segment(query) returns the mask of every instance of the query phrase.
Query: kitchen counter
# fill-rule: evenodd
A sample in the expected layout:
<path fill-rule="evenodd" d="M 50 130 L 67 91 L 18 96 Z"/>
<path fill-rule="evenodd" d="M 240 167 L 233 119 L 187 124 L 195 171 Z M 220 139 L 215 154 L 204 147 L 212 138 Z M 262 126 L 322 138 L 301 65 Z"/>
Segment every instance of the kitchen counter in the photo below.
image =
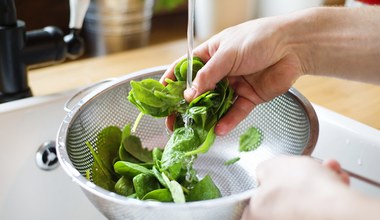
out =
<path fill-rule="evenodd" d="M 178 40 L 154 45 L 140 49 L 130 50 L 120 53 L 110 55 L 103 57 L 89 58 L 65 63 L 49 67 L 31 70 L 29 72 L 29 83 L 35 96 L 41 96 L 78 88 L 111 77 L 116 77 L 146 68 L 169 64 L 174 60 L 186 52 L 186 41 L 182 39 Z M 311 76 L 306 76 L 301 78 L 296 82 L 295 87 L 312 102 L 370 126 L 380 130 L 380 86 L 373 85 L 331 78 Z"/>

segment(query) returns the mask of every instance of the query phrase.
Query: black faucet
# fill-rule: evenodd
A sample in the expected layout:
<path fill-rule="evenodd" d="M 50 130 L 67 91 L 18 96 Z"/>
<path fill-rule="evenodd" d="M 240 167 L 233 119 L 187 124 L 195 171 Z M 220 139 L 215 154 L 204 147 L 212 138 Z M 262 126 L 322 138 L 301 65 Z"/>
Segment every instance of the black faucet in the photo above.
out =
<path fill-rule="evenodd" d="M 70 0 L 70 22 L 69 26 L 70 30 L 66 37 L 58 27 L 50 26 L 38 30 L 26 31 L 25 22 L 17 19 L 15 5 L 13 0 L 0 0 L 0 103 L 11 101 L 32 96 L 31 90 L 28 84 L 27 70 L 31 67 L 51 65 L 52 64 L 62 62 L 67 58 L 72 59 L 76 59 L 84 53 L 84 44 L 83 40 L 79 34 L 90 0 Z"/>

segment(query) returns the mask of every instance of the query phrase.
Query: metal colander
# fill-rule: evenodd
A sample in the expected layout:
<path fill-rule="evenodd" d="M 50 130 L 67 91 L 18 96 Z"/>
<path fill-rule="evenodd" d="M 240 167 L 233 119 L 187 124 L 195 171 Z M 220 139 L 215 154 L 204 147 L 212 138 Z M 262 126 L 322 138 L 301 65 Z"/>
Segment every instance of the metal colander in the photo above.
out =
<path fill-rule="evenodd" d="M 57 149 L 59 160 L 64 170 L 75 182 L 79 184 L 91 202 L 109 219 L 194 219 L 198 220 L 205 219 L 240 219 L 243 209 L 256 186 L 255 174 L 256 166 L 264 160 L 283 154 L 299 155 L 311 153 L 315 146 L 318 134 L 318 121 L 314 110 L 309 102 L 299 93 L 294 89 L 290 89 L 287 93 L 256 107 L 245 120 L 238 125 L 229 135 L 217 138 L 213 147 L 205 154 L 199 156 L 194 165 L 200 177 L 209 173 L 224 197 L 218 199 L 180 204 L 136 200 L 121 196 L 97 186 L 85 178 L 85 171 L 92 167 L 93 157 L 84 142 L 88 141 L 96 148 L 96 136 L 104 127 L 115 125 L 121 128 L 128 123 L 133 123 L 139 112 L 135 106 L 128 102 L 127 95 L 131 88 L 129 81 L 134 80 L 141 80 L 149 77 L 159 79 L 167 67 L 156 67 L 127 75 L 97 88 L 83 98 L 70 109 L 59 130 L 57 140 Z M 135 134 L 142 140 L 143 145 L 150 148 L 164 146 L 169 138 L 170 134 L 167 130 L 163 119 L 159 119 L 144 115 Z M 239 137 L 251 126 L 259 128 L 262 133 L 261 147 L 252 152 L 238 153 Z M 225 162 L 237 156 L 241 158 L 236 164 L 225 166 Z"/>

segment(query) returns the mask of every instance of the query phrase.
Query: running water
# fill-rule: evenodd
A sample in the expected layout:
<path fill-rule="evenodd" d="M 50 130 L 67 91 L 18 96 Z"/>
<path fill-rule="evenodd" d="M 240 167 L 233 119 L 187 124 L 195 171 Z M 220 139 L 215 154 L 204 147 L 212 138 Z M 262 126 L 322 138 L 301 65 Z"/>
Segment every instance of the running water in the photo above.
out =
<path fill-rule="evenodd" d="M 192 74 L 193 70 L 192 66 L 193 62 L 193 57 L 194 37 L 194 30 L 195 10 L 195 1 L 197 0 L 188 0 L 188 18 L 187 37 L 187 58 L 188 62 L 187 77 L 187 88 L 191 88 L 192 84 Z"/>
<path fill-rule="evenodd" d="M 193 61 L 193 57 L 194 37 L 194 30 L 195 10 L 195 1 L 197 0 L 188 0 L 188 18 L 187 39 L 187 59 L 188 63 L 186 85 L 187 89 L 191 88 L 192 84 Z M 185 127 L 189 127 L 190 126 L 190 122 L 189 117 L 186 117 L 186 114 L 183 118 L 184 123 Z"/>

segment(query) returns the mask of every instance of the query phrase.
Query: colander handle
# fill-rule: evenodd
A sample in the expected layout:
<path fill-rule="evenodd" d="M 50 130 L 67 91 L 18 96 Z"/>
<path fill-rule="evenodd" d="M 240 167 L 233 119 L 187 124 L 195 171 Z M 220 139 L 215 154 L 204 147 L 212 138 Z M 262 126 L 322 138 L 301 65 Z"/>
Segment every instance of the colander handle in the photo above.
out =
<path fill-rule="evenodd" d="M 108 83 L 113 81 L 117 78 L 108 78 L 92 84 L 88 86 L 83 88 L 76 93 L 69 99 L 65 102 L 64 106 L 64 110 L 67 112 L 71 112 L 73 109 L 73 107 L 80 101 L 77 101 L 74 103 L 75 100 L 81 100 L 88 94 L 96 88 L 106 83 Z"/>
<path fill-rule="evenodd" d="M 364 182 L 373 186 L 380 188 L 380 183 L 374 180 L 358 174 L 350 171 L 346 169 L 342 168 L 343 171 L 345 172 L 351 177 Z M 312 158 L 314 159 L 321 163 L 323 162 L 323 160 L 315 157 Z"/>

